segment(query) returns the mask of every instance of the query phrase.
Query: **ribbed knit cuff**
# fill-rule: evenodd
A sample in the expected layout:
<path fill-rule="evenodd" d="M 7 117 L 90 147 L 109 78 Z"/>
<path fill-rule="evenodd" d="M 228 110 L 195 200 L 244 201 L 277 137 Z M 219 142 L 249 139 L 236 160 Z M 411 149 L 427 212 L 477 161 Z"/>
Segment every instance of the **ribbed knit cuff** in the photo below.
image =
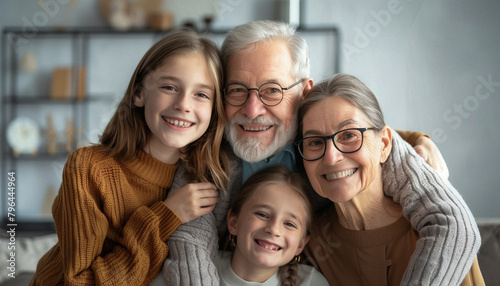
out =
<path fill-rule="evenodd" d="M 159 223 L 160 231 L 160 236 L 163 241 L 166 241 L 171 234 L 183 223 L 178 216 L 171 210 L 161 201 L 152 205 L 150 208 L 155 214 L 157 214 L 160 221 Z"/>

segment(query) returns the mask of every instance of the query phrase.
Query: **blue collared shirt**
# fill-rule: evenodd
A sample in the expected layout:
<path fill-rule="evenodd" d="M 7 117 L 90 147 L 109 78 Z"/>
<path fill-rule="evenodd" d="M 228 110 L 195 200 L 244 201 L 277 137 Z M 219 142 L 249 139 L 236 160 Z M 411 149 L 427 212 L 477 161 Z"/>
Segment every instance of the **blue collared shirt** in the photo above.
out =
<path fill-rule="evenodd" d="M 250 163 L 243 160 L 242 171 L 242 184 L 251 176 L 258 171 L 265 168 L 269 166 L 281 164 L 287 166 L 291 170 L 295 170 L 296 161 L 295 160 L 295 149 L 293 145 L 287 145 L 284 149 L 274 156 L 255 163 Z"/>

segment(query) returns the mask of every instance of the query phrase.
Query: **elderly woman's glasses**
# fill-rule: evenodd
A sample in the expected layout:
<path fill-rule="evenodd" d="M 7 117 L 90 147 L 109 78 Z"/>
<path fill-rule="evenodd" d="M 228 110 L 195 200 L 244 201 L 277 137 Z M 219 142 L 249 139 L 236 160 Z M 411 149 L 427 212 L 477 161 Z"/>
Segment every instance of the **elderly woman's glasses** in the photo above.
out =
<path fill-rule="evenodd" d="M 258 92 L 259 98 L 262 103 L 267 106 L 275 106 L 282 102 L 283 96 L 283 91 L 288 90 L 292 88 L 300 83 L 306 79 L 303 78 L 288 87 L 284 88 L 277 83 L 270 82 L 262 84 L 259 88 L 248 88 L 242 84 L 229 84 L 224 90 L 225 100 L 231 105 L 237 107 L 244 105 L 247 101 L 250 95 L 250 90 L 255 90 Z"/>
<path fill-rule="evenodd" d="M 377 129 L 372 127 L 370 128 L 350 128 L 339 131 L 329 136 L 312 136 L 303 138 L 295 142 L 302 157 L 307 161 L 314 161 L 324 157 L 326 150 L 327 140 L 332 139 L 333 143 L 337 150 L 343 153 L 353 153 L 358 151 L 363 146 L 363 133 L 368 130 Z"/>

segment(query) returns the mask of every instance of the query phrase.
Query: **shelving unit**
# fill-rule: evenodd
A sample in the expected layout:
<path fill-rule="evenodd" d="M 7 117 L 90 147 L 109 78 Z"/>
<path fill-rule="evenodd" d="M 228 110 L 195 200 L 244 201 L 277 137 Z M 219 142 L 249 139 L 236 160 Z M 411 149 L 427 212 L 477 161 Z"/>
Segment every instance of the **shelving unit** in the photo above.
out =
<path fill-rule="evenodd" d="M 140 58 L 146 52 L 141 50 L 150 46 L 168 32 L 147 30 L 118 31 L 105 28 L 75 28 L 60 30 L 40 28 L 34 32 L 18 27 L 10 27 L 2 30 L 1 81 L 1 105 L 0 130 L 2 137 L 0 144 L 1 174 L 1 207 L 2 229 L 7 226 L 7 172 L 16 171 L 16 221 L 18 230 L 33 231 L 55 231 L 51 216 L 43 216 L 41 207 L 49 184 L 57 192 L 60 182 L 63 167 L 69 153 L 61 150 L 55 155 L 46 154 L 41 146 L 36 156 L 26 155 L 15 157 L 6 140 L 6 131 L 9 123 L 18 116 L 27 116 L 35 120 L 43 127 L 47 114 L 64 114 L 63 118 L 73 118 L 75 127 L 75 142 L 81 141 L 84 136 L 76 130 L 91 125 L 96 116 L 95 107 L 105 107 L 107 111 L 114 110 L 115 106 L 122 96 L 131 74 L 115 75 L 115 71 L 120 72 L 125 69 L 114 64 L 130 64 L 127 69 L 138 64 L 133 58 L 118 58 L 123 49 L 128 48 L 123 43 L 144 43 L 141 47 L 132 51 Z M 326 70 L 319 73 L 323 75 L 330 75 L 340 70 L 339 54 L 340 50 L 339 31 L 335 26 L 327 27 L 300 27 L 296 30 L 309 42 L 312 67 L 331 61 Z M 73 77 L 71 96 L 65 100 L 51 98 L 50 94 L 51 70 L 60 65 L 73 67 L 73 74 L 77 74 L 79 67 L 84 66 L 86 70 L 85 95 L 84 99 L 77 99 L 77 76 Z M 19 69 L 20 59 L 25 52 L 33 52 L 40 61 L 37 71 L 26 73 Z M 220 45 L 229 30 L 218 30 L 203 33 Z M 121 83 L 108 83 L 108 76 L 124 78 Z M 111 90 L 118 89 L 118 94 L 109 94 Z M 110 63 L 101 63 L 102 59 L 110 59 Z M 60 125 L 60 119 L 54 118 L 55 123 Z M 319 58 L 323 52 L 325 58 Z"/>
<path fill-rule="evenodd" d="M 91 114 L 89 107 L 93 104 L 101 104 L 110 105 L 114 102 L 111 96 L 87 93 L 83 98 L 77 98 L 78 76 L 72 76 L 71 83 L 71 90 L 66 98 L 53 98 L 51 91 L 52 72 L 57 66 L 71 67 L 74 75 L 78 75 L 78 67 L 89 65 L 88 56 L 89 36 L 98 31 L 41 29 L 31 34 L 21 28 L 7 28 L 2 31 L 1 127 L 2 137 L 0 154 L 2 174 L 1 210 L 2 228 L 9 224 L 7 214 L 8 190 L 2 187 L 8 185 L 7 172 L 15 172 L 15 215 L 16 229 L 20 231 L 38 231 L 49 232 L 55 230 L 48 206 L 48 202 L 57 191 L 63 166 L 69 154 L 85 136 L 79 129 L 87 128 Z M 41 131 L 42 143 L 39 147 L 36 155 L 28 154 L 15 155 L 7 141 L 6 134 L 8 126 L 17 117 L 27 117 L 36 121 Z M 43 132 L 48 115 L 52 115 L 56 132 L 57 152 L 49 154 L 45 150 L 46 144 Z M 34 54 L 37 66 L 35 71 L 24 71 L 20 69 L 21 57 L 28 52 Z M 73 120 L 71 151 L 64 148 L 64 133 L 67 129 L 66 120 Z M 36 205 L 39 210 L 33 210 L 32 205 Z"/>

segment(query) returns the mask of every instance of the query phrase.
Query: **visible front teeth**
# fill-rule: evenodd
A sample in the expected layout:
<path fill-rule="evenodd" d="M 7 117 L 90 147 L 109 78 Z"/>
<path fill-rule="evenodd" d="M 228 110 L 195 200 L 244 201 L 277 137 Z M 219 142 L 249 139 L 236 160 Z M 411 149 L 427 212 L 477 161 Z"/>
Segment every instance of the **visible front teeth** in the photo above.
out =
<path fill-rule="evenodd" d="M 337 179 L 349 176 L 355 173 L 355 169 L 350 169 L 352 170 L 348 170 L 340 172 L 333 174 L 329 174 L 325 175 L 328 180 Z"/>
<path fill-rule="evenodd" d="M 257 241 L 258 245 L 260 245 L 260 246 L 270 250 L 274 250 L 275 251 L 280 250 L 280 247 L 276 246 L 266 245 L 268 244 L 263 244 L 259 241 Z"/>
<path fill-rule="evenodd" d="M 173 125 L 177 126 L 178 127 L 182 127 L 184 128 L 189 127 L 193 124 L 191 123 L 178 120 L 174 120 L 170 119 L 167 118 L 166 121 Z"/>
<path fill-rule="evenodd" d="M 267 249 L 273 250 L 277 250 L 280 248 L 274 248 L 270 246 L 264 245 L 260 245 L 263 247 Z"/>
<path fill-rule="evenodd" d="M 267 130 L 271 128 L 271 126 L 259 127 L 253 127 L 243 126 L 243 129 L 246 131 L 262 131 Z"/>

